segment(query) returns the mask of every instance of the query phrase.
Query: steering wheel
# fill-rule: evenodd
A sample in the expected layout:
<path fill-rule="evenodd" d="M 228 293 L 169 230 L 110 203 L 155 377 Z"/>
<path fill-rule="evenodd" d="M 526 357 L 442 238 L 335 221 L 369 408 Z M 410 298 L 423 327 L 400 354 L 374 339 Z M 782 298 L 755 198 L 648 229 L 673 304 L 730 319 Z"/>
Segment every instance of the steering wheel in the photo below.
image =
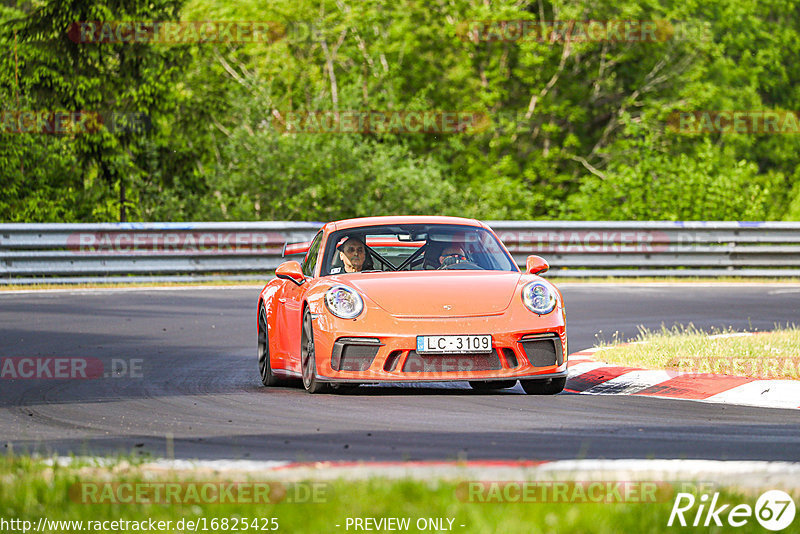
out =
<path fill-rule="evenodd" d="M 463 262 L 467 262 L 467 258 L 458 253 L 447 254 L 441 261 L 441 264 L 437 270 L 445 269 Z"/>

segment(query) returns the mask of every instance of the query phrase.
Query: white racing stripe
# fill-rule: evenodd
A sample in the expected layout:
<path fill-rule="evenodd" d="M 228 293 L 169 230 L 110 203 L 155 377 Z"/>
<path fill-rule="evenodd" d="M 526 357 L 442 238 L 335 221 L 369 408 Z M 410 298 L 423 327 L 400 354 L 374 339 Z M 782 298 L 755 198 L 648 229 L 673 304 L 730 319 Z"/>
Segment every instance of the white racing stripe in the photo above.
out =
<path fill-rule="evenodd" d="M 570 358 L 568 361 L 568 367 L 573 368 L 581 364 L 590 363 L 594 363 L 598 361 L 593 359 L 589 357 L 579 357 L 577 358 Z"/>
<path fill-rule="evenodd" d="M 750 332 L 734 332 L 732 333 L 728 333 L 711 335 L 707 336 L 709 340 L 710 339 L 720 339 L 740 337 L 744 337 L 754 335 L 754 333 Z"/>
<path fill-rule="evenodd" d="M 582 393 L 606 395 L 621 394 L 628 395 L 633 394 L 658 384 L 675 377 L 679 373 L 659 370 L 641 370 L 639 371 L 631 371 L 615 378 L 594 386 Z"/>
<path fill-rule="evenodd" d="M 574 480 L 611 480 L 698 481 L 715 484 L 735 486 L 742 489 L 763 491 L 769 489 L 800 490 L 800 463 L 759 461 L 739 461 L 680 459 L 619 459 L 615 460 L 584 459 L 549 462 L 538 467 L 536 471 L 542 475 L 550 473 L 561 478 L 570 477 Z"/>
<path fill-rule="evenodd" d="M 793 289 L 786 289 L 772 290 L 768 292 L 768 294 L 773 295 L 779 294 L 800 293 L 800 288 L 795 288 Z"/>
<path fill-rule="evenodd" d="M 320 480 L 362 480 L 378 477 L 395 479 L 410 478 L 421 480 L 442 479 L 446 480 L 521 481 L 546 482 L 556 480 L 591 481 L 650 481 L 676 483 L 696 482 L 704 484 L 732 486 L 745 490 L 785 489 L 796 493 L 800 490 L 800 463 L 759 461 L 736 461 L 681 459 L 593 459 L 559 460 L 539 463 L 503 461 L 335 462 L 294 463 L 286 461 L 216 460 L 178 460 L 158 459 L 135 467 L 150 474 L 169 473 L 184 471 L 183 475 L 206 476 L 209 471 L 224 478 L 239 474 L 279 481 Z M 111 467 L 121 463 L 117 460 L 102 458 L 85 458 L 58 457 L 55 461 L 62 465 L 74 464 Z"/>
<path fill-rule="evenodd" d="M 209 469 L 217 471 L 254 471 L 269 470 L 284 467 L 292 463 L 288 461 L 265 461 L 230 459 L 204 460 L 172 459 L 159 458 L 148 462 L 144 462 L 138 466 L 144 469 L 163 470 L 186 470 Z M 47 465 L 71 466 L 69 465 L 107 467 L 120 465 L 120 460 L 114 458 L 94 457 L 63 457 L 47 458 L 42 461 Z M 132 464 L 132 468 L 138 467 Z"/>
<path fill-rule="evenodd" d="M 800 381 L 792 380 L 756 380 L 706 398 L 706 402 L 731 403 L 754 406 L 784 408 L 800 408 Z"/>
<path fill-rule="evenodd" d="M 591 361 L 583 363 L 579 363 L 575 365 L 570 365 L 568 368 L 568 379 L 573 378 L 582 374 L 586 373 L 595 369 L 608 366 L 609 365 L 603 362 Z"/>
<path fill-rule="evenodd" d="M 594 347 L 586 349 L 579 351 L 578 352 L 573 354 L 578 354 L 579 356 L 584 355 L 590 355 L 602 350 L 605 350 L 605 347 Z"/>

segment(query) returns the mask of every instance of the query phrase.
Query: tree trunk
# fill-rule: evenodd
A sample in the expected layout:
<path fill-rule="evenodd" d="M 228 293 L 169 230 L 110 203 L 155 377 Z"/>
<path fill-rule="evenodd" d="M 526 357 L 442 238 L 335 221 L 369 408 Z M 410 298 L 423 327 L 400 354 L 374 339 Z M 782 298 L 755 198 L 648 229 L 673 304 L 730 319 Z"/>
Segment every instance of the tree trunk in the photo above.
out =
<path fill-rule="evenodd" d="M 120 179 L 120 201 L 119 205 L 120 209 L 120 222 L 127 222 L 126 205 L 126 194 L 125 183 L 124 179 Z"/>

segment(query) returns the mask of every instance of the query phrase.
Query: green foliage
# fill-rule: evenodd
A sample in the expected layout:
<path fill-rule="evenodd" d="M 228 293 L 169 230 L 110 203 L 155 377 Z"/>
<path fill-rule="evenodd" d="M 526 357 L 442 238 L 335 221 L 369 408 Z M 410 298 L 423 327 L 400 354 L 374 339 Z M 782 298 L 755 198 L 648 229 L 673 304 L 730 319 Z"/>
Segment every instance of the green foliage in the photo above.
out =
<path fill-rule="evenodd" d="M 210 214 L 214 219 L 321 220 L 382 214 L 414 214 L 454 212 L 456 189 L 442 178 L 443 165 L 433 159 L 416 156 L 402 144 L 385 144 L 361 140 L 354 136 L 301 134 L 281 135 L 267 129 L 254 132 L 241 128 L 233 132 L 230 142 L 224 145 L 221 159 L 227 163 L 212 180 L 218 204 Z"/>
<path fill-rule="evenodd" d="M 2 40 L 9 45 L 13 40 L 18 53 L 12 62 L 7 56 L 3 61 L 2 90 L 7 95 L 11 93 L 9 72 L 13 72 L 14 91 L 29 108 L 17 107 L 12 111 L 28 110 L 54 112 L 61 111 L 90 113 L 112 118 L 101 127 L 61 134 L 55 141 L 41 141 L 41 133 L 31 132 L 12 134 L 21 138 L 23 144 L 43 145 L 44 151 L 60 147 L 66 148 L 68 159 L 80 169 L 65 176 L 59 167 L 45 169 L 44 176 L 26 176 L 25 181 L 33 183 L 32 197 L 23 201 L 23 206 L 46 199 L 52 206 L 45 219 L 61 213 L 72 213 L 73 193 L 83 198 L 77 207 L 80 219 L 101 220 L 111 217 L 115 198 L 120 220 L 126 220 L 129 209 L 134 218 L 139 218 L 137 195 L 138 185 L 146 179 L 144 165 L 147 154 L 144 147 L 155 138 L 144 125 L 112 127 L 111 121 L 130 115 L 147 117 L 150 122 L 174 107 L 175 98 L 170 98 L 176 80 L 181 73 L 185 51 L 177 47 L 168 48 L 148 43 L 87 43 L 70 37 L 68 29 L 76 21 L 109 21 L 153 19 L 168 20 L 178 18 L 181 0 L 125 0 L 108 5 L 104 2 L 48 0 L 24 5 L 27 12 L 19 18 L 13 11 L 5 11 Z M 10 167 L 23 169 L 39 163 L 29 150 L 14 153 L 7 161 Z M 64 207 L 56 195 L 53 199 L 46 191 L 65 192 Z M 25 209 L 2 217 L 14 219 L 24 217 Z M 100 195 L 92 194 L 92 188 L 105 189 Z"/>
<path fill-rule="evenodd" d="M 760 175 L 756 163 L 737 159 L 731 146 L 717 147 L 707 138 L 699 138 L 696 144 L 690 145 L 686 153 L 674 155 L 659 149 L 651 134 L 617 142 L 617 149 L 637 156 L 612 161 L 602 176 L 591 176 L 584 181 L 579 192 L 572 199 L 574 209 L 588 220 L 768 220 L 774 217 L 773 192 L 779 190 L 784 182 L 782 174 L 772 171 Z"/>
<path fill-rule="evenodd" d="M 547 1 L 525 4 L 510 0 L 453 2 L 301 0 L 118 0 L 38 0 L 0 8 L 0 42 L 11 50 L 16 30 L 19 68 L 10 53 L 0 58 L 0 97 L 8 110 L 18 94 L 28 109 L 106 110 L 147 113 L 152 130 L 96 133 L 70 137 L 0 134 L 0 220 L 109 220 L 121 213 L 140 220 L 264 219 L 325 220 L 361 215 L 404 213 L 457 214 L 486 219 L 800 219 L 800 135 L 728 134 L 679 134 L 666 127 L 672 112 L 702 110 L 800 110 L 800 66 L 794 58 L 800 45 L 800 0 L 618 1 L 612 3 Z M 76 20 L 176 20 L 270 21 L 282 30 L 265 42 L 174 44 L 137 43 L 77 44 L 67 39 L 65 29 Z M 320 111 L 427 110 L 483 112 L 491 118 L 491 127 L 469 133 L 388 135 L 372 133 L 333 134 L 285 133 L 273 125 L 288 112 Z M 657 41 L 470 40 L 465 33 L 470 21 L 555 20 L 661 20 Z"/>

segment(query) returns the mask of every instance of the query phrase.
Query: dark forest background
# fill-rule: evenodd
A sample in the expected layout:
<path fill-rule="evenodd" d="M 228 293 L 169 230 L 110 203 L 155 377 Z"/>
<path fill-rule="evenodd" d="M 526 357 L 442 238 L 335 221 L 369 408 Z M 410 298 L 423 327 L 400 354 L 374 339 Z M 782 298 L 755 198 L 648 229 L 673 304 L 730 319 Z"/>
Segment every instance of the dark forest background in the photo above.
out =
<path fill-rule="evenodd" d="M 674 112 L 712 110 L 800 110 L 800 0 L 769 0 L 463 1 L 151 0 L 0 0 L 0 110 L 88 110 L 147 120 L 70 135 L 0 133 L 0 222 L 41 222 L 229 220 L 328 220 L 355 216 L 397 214 L 446 214 L 491 219 L 800 220 L 800 134 L 686 134 L 669 129 L 669 118 Z M 273 119 L 291 110 L 464 110 L 487 113 L 492 125 L 479 131 L 450 134 L 333 134 L 287 133 L 273 127 Z M 272 21 L 284 32 L 267 41 L 235 43 L 79 43 L 68 38 L 73 21 Z M 464 37 L 465 23 L 477 20 L 583 21 L 590 20 L 662 21 L 658 41 L 471 40 Z"/>

